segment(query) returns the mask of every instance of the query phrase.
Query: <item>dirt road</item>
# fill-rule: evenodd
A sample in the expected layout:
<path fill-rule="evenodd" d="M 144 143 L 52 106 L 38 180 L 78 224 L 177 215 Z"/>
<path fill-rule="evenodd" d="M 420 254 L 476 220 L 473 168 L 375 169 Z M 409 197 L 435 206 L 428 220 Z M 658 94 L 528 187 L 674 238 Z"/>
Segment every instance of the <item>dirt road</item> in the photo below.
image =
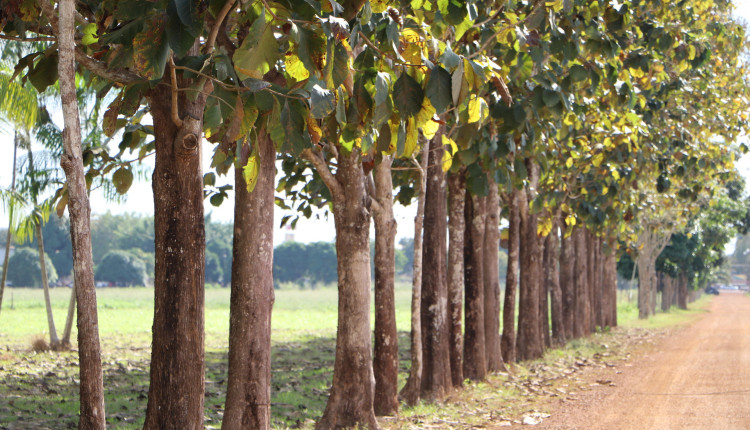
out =
<path fill-rule="evenodd" d="M 750 429 L 750 297 L 743 294 L 723 291 L 711 304 L 709 312 L 691 326 L 677 331 L 646 355 L 632 361 L 632 366 L 620 368 L 621 373 L 610 376 L 615 386 L 603 386 L 586 393 L 579 401 L 562 404 L 537 428 L 556 429 L 712 429 Z"/>

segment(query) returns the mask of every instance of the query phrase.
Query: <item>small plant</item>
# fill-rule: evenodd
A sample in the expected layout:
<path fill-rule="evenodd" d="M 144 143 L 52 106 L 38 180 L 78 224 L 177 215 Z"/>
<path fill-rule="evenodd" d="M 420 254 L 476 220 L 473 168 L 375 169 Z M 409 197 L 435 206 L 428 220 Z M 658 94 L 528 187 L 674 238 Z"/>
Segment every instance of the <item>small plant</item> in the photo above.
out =
<path fill-rule="evenodd" d="M 31 350 L 38 353 L 41 352 L 46 352 L 50 350 L 50 346 L 49 345 L 43 336 L 39 335 L 41 336 L 36 336 L 32 341 Z"/>

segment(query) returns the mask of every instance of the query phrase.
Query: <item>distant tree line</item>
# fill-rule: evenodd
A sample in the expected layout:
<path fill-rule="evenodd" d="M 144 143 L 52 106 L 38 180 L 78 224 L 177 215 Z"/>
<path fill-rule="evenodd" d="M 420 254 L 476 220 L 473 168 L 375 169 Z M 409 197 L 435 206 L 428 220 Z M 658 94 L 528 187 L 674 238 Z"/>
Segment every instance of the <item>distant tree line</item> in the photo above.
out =
<path fill-rule="evenodd" d="M 102 284 L 116 286 L 136 286 L 149 284 L 154 275 L 154 241 L 153 218 L 130 214 L 116 215 L 109 213 L 92 218 L 92 240 L 96 281 Z M 277 287 L 283 283 L 293 283 L 304 289 L 337 282 L 336 250 L 333 242 L 321 242 L 305 243 L 289 241 L 277 246 L 274 251 L 274 277 Z M 53 216 L 42 228 L 47 257 L 47 271 L 51 284 L 70 283 L 73 262 L 68 219 Z M 231 280 L 232 238 L 232 224 L 211 221 L 210 215 L 206 220 L 206 283 L 228 287 Z M 17 245 L 10 264 L 8 279 L 15 286 L 41 286 L 36 238 L 29 242 Z M 411 277 L 413 262 L 413 238 L 402 238 L 395 253 L 396 275 Z M 504 276 L 507 263 L 507 253 L 500 251 L 500 273 Z"/>

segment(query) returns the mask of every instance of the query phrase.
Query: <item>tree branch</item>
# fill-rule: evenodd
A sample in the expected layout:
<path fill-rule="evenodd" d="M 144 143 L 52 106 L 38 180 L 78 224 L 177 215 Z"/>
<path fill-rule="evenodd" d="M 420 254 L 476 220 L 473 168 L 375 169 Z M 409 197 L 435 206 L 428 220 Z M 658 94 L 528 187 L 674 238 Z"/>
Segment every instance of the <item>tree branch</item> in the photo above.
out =
<path fill-rule="evenodd" d="M 344 192 L 341 185 L 329 169 L 325 161 L 319 153 L 313 151 L 313 150 L 309 148 L 302 151 L 302 157 L 310 161 L 330 191 L 334 201 L 342 201 L 344 197 Z"/>

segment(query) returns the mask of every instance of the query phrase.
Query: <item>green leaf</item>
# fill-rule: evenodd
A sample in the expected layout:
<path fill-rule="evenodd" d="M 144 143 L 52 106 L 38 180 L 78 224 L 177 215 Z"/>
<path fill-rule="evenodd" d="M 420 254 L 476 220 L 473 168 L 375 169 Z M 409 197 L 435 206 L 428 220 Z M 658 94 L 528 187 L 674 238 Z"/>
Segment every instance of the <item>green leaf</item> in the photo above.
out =
<path fill-rule="evenodd" d="M 132 184 L 134 176 L 132 171 L 128 168 L 124 167 L 120 167 L 119 169 L 115 171 L 112 177 L 112 182 L 116 189 L 119 194 L 124 194 L 128 191 Z"/>
<path fill-rule="evenodd" d="M 439 113 L 443 113 L 451 103 L 452 99 L 452 92 L 451 77 L 450 73 L 440 66 L 435 66 L 431 72 L 426 87 L 426 95 L 435 109 Z"/>
<path fill-rule="evenodd" d="M 58 71 L 57 67 L 58 59 L 58 55 L 55 53 L 53 54 L 43 56 L 28 73 L 28 78 L 32 85 L 41 93 L 49 86 L 54 85 L 58 78 Z"/>
<path fill-rule="evenodd" d="M 250 92 L 255 93 L 263 90 L 270 87 L 271 83 L 268 82 L 261 79 L 252 78 L 248 78 L 242 81 L 244 85 Z"/>
<path fill-rule="evenodd" d="M 394 102 L 398 108 L 400 116 L 404 117 L 416 115 L 421 109 L 424 96 L 424 92 L 420 84 L 413 78 L 404 72 L 394 84 L 393 95 Z"/>
<path fill-rule="evenodd" d="M 216 193 L 211 196 L 209 200 L 210 200 L 210 202 L 213 206 L 217 207 L 221 205 L 224 199 L 224 196 L 220 193 Z"/>
<path fill-rule="evenodd" d="M 175 5 L 174 1 L 171 0 L 167 8 L 167 20 L 166 33 L 170 48 L 174 51 L 176 57 L 184 57 L 195 42 L 195 34 L 187 27 L 182 22 Z"/>
<path fill-rule="evenodd" d="M 262 9 L 262 13 L 254 22 L 250 28 L 248 36 L 244 40 L 240 48 L 235 51 L 233 58 L 235 69 L 242 80 L 249 77 L 260 78 L 266 73 L 279 57 L 279 52 L 278 43 L 273 33 L 273 27 L 271 23 L 267 23 L 265 17 L 265 9 Z"/>
<path fill-rule="evenodd" d="M 194 21 L 193 17 L 194 13 L 194 0 L 171 0 L 170 2 L 174 5 L 175 9 L 180 20 L 184 26 L 192 30 L 194 26 Z"/>
<path fill-rule="evenodd" d="M 143 31 L 137 34 L 133 40 L 133 45 L 134 55 L 133 60 L 136 71 L 142 76 L 148 80 L 154 80 L 162 77 L 167 60 L 170 46 L 165 37 L 165 30 L 167 17 L 164 14 L 156 17 L 146 24 Z"/>
<path fill-rule="evenodd" d="M 579 82 L 584 80 L 588 78 L 588 73 L 583 65 L 573 65 L 570 70 L 570 76 L 573 82 Z"/>
<path fill-rule="evenodd" d="M 376 105 L 380 105 L 385 102 L 389 94 L 389 90 L 391 77 L 389 74 L 382 72 L 378 72 L 376 77 L 375 86 L 375 97 L 374 97 Z"/>
<path fill-rule="evenodd" d="M 98 38 L 96 37 L 97 29 L 97 25 L 94 23 L 90 23 L 83 28 L 83 32 L 82 45 L 89 45 L 98 42 Z"/>
<path fill-rule="evenodd" d="M 216 181 L 216 175 L 214 172 L 210 172 L 205 174 L 203 178 L 203 182 L 204 186 L 214 186 Z"/>
<path fill-rule="evenodd" d="M 336 107 L 336 98 L 332 92 L 323 88 L 316 84 L 313 87 L 311 91 L 310 108 L 313 118 L 320 119 L 327 117 Z"/>
<path fill-rule="evenodd" d="M 445 50 L 443 54 L 440 58 L 440 62 L 448 68 L 451 69 L 457 67 L 461 61 L 461 57 L 454 53 L 449 45 L 447 45 Z"/>
<path fill-rule="evenodd" d="M 453 73 L 452 78 L 452 96 L 453 102 L 455 106 L 459 106 L 463 101 L 465 99 L 468 92 L 468 83 L 465 78 L 464 71 L 464 61 L 461 61 L 456 69 Z"/>
<path fill-rule="evenodd" d="M 561 102 L 560 96 L 557 92 L 550 90 L 545 89 L 542 94 L 544 105 L 550 108 L 553 107 Z"/>

